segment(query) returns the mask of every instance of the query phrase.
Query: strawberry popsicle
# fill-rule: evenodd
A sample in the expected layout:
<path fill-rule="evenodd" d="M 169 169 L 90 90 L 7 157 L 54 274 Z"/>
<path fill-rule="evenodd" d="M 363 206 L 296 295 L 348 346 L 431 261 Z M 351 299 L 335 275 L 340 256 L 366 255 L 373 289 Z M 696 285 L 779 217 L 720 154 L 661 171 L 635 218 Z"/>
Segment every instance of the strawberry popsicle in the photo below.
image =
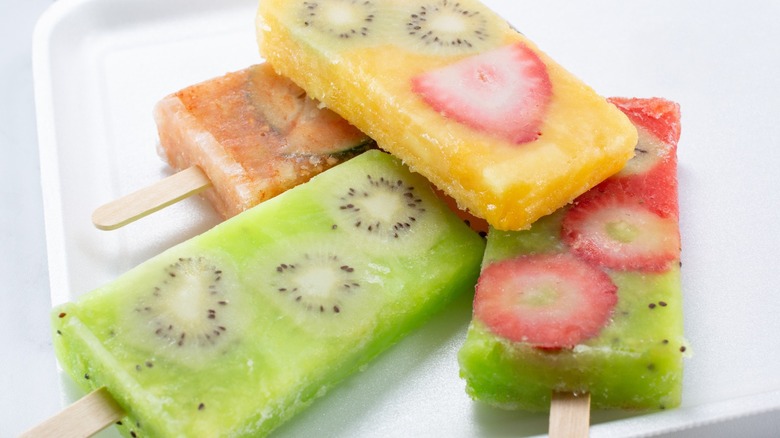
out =
<path fill-rule="evenodd" d="M 306 91 L 377 141 L 379 146 L 397 156 L 456 200 L 460 207 L 488 221 L 495 228 L 509 230 L 527 229 L 539 217 L 549 214 L 619 170 L 632 157 L 638 133 L 623 113 L 547 56 L 500 17 L 476 0 L 382 0 L 360 1 L 328 0 L 261 0 L 258 8 L 257 29 L 261 55 L 281 74 L 292 79 Z"/>
<path fill-rule="evenodd" d="M 518 232 L 490 231 L 482 272 L 476 290 L 473 315 L 465 343 L 459 353 L 461 375 L 466 381 L 468 393 L 475 399 L 507 409 L 549 410 L 552 392 L 590 393 L 593 407 L 651 410 L 675 408 L 681 401 L 683 358 L 689 349 L 683 333 L 676 165 L 677 142 L 680 134 L 679 105 L 664 99 L 618 99 L 611 100 L 636 124 L 640 136 L 635 156 L 620 173 L 606 180 L 565 207 L 535 223 L 530 230 Z"/>
<path fill-rule="evenodd" d="M 86 390 L 103 387 L 127 415 L 118 427 L 125 436 L 157 436 L 250 437 L 264 436 L 419 325 L 459 293 L 473 290 L 484 249 L 484 239 L 465 225 L 432 191 L 428 182 L 388 154 L 372 149 L 244 212 L 130 270 L 112 282 L 53 310 L 54 344 L 62 367 Z"/>

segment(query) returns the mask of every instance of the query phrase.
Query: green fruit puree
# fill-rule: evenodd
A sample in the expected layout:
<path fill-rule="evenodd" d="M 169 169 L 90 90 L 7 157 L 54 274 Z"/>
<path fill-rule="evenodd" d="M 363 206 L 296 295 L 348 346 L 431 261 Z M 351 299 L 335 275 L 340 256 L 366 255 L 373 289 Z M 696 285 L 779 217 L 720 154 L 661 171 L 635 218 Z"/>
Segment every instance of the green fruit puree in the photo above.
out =
<path fill-rule="evenodd" d="M 55 345 L 62 367 L 86 390 L 104 386 L 129 415 L 118 429 L 127 436 L 264 436 L 419 325 L 458 294 L 473 289 L 484 249 L 484 241 L 443 205 L 429 189 L 427 182 L 386 154 L 372 150 L 159 255 L 133 269 L 112 282 L 54 310 Z M 412 185 L 426 210 L 399 238 L 386 240 L 343 224 L 332 202 L 368 173 Z M 200 278 L 183 273 L 187 266 L 206 267 Z M 323 295 L 328 286 L 340 292 L 338 296 Z M 175 294 L 173 284 L 184 284 Z"/>

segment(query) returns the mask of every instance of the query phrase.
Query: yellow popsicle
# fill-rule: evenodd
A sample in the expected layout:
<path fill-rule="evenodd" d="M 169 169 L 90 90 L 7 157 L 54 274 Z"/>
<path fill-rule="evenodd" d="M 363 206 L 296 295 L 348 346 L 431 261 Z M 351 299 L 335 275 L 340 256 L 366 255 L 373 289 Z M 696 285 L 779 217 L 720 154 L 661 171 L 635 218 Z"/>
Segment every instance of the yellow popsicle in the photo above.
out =
<path fill-rule="evenodd" d="M 535 45 L 479 1 L 339 0 L 261 0 L 257 20 L 258 40 L 261 53 L 279 73 L 292 79 L 310 94 L 349 121 L 458 201 L 460 206 L 485 219 L 497 229 L 526 229 L 537 219 L 552 212 L 616 172 L 632 157 L 637 138 L 636 131 L 624 114 L 538 49 Z"/>

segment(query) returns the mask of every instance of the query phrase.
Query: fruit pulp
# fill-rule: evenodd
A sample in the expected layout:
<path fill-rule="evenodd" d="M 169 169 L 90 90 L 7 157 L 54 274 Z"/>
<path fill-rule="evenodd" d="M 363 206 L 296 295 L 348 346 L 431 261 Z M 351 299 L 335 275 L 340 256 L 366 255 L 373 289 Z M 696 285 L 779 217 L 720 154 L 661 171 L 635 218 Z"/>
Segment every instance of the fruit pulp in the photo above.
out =
<path fill-rule="evenodd" d="M 430 189 L 427 181 L 403 167 L 398 160 L 375 149 L 355 158 L 148 260 L 105 286 L 53 310 L 54 343 L 61 365 L 86 390 L 104 386 L 129 415 L 118 427 L 123 434 L 136 436 L 261 436 L 268 433 L 402 337 L 460 293 L 473 288 L 484 249 L 484 239 L 466 226 Z"/>
<path fill-rule="evenodd" d="M 491 230 L 475 299 L 474 315 L 464 344 L 459 352 L 460 371 L 472 398 L 504 408 L 542 411 L 549 409 L 552 391 L 590 393 L 592 407 L 652 410 L 673 408 L 681 402 L 683 357 L 689 352 L 683 329 L 676 171 L 676 152 L 679 135 L 679 105 L 664 99 L 612 99 L 638 126 L 640 134 L 637 155 L 624 170 L 578 198 L 574 203 L 536 222 L 530 230 L 517 232 Z M 610 293 L 609 280 L 617 299 L 598 298 Z M 588 295 L 577 288 L 589 288 Z"/>
<path fill-rule="evenodd" d="M 456 200 L 460 207 L 488 221 L 495 228 L 509 230 L 527 229 L 535 220 L 559 208 L 620 169 L 632 155 L 637 138 L 636 130 L 621 112 L 539 50 L 540 49 L 479 2 L 471 0 L 457 2 L 381 0 L 366 2 L 265 0 L 260 2 L 257 25 L 260 52 L 278 73 L 291 78 L 313 96 L 377 141 L 379 146 L 397 156 Z"/>
<path fill-rule="evenodd" d="M 213 185 L 202 194 L 223 218 L 230 217 L 305 181 L 313 176 L 366 150 L 373 142 L 364 134 L 330 110 L 320 107 L 319 102 L 311 99 L 293 82 L 276 74 L 267 64 L 258 64 L 183 89 L 164 98 L 155 106 L 154 115 L 162 151 L 171 167 L 179 171 L 195 165 L 202 169 Z"/>

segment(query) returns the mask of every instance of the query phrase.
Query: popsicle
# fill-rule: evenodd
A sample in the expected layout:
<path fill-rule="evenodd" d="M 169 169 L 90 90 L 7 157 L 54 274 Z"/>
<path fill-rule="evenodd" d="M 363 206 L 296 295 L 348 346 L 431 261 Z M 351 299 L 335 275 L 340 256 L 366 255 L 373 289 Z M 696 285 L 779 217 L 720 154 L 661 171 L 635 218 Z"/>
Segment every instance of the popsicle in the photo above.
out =
<path fill-rule="evenodd" d="M 256 27 L 261 55 L 281 74 L 292 79 L 311 95 L 377 141 L 379 146 L 397 156 L 456 200 L 460 207 L 484 219 L 499 230 L 527 229 L 535 220 L 557 209 L 622 168 L 632 155 L 638 134 L 626 116 L 536 47 L 507 22 L 476 0 L 381 0 L 359 1 L 331 0 L 261 0 L 259 6 Z"/>
<path fill-rule="evenodd" d="M 677 186 L 677 144 L 680 134 L 680 113 L 678 104 L 661 98 L 642 99 L 611 99 L 637 125 L 639 136 L 636 156 L 617 174 L 576 199 L 574 203 L 536 222 L 530 230 L 515 232 L 490 231 L 482 271 L 475 292 L 473 315 L 464 344 L 459 352 L 461 374 L 473 398 L 502 408 L 547 411 L 553 393 L 590 394 L 592 407 L 638 410 L 657 410 L 677 407 L 681 401 L 683 357 L 690 353 L 683 331 Z"/>
<path fill-rule="evenodd" d="M 420 324 L 459 293 L 473 289 L 484 250 L 484 239 L 464 224 L 430 189 L 430 184 L 384 151 L 370 150 L 244 212 L 130 270 L 112 282 L 53 310 L 55 348 L 62 367 L 86 390 L 103 387 L 127 414 L 119 428 L 125 436 L 262 436 L 273 430 Z"/>
<path fill-rule="evenodd" d="M 305 181 L 313 176 L 374 146 L 371 139 L 330 110 L 323 108 L 289 80 L 278 75 L 266 64 L 259 64 L 190 86 L 164 97 L 155 105 L 153 114 L 158 130 L 161 154 L 174 170 L 181 172 L 170 179 L 119 201 L 101 206 L 93 216 L 93 222 L 100 228 L 113 229 L 195 193 L 201 193 L 223 218 L 228 218 Z"/>
<path fill-rule="evenodd" d="M 258 64 L 192 85 L 165 97 L 154 106 L 154 117 L 158 131 L 160 155 L 178 173 L 99 207 L 93 214 L 93 222 L 98 228 L 110 230 L 118 228 L 189 196 L 201 194 L 223 218 L 231 217 L 375 146 L 374 141 L 340 117 L 309 97 L 290 80 L 275 74 L 268 64 Z M 458 210 L 462 217 L 480 231 L 488 230 L 485 221 Z"/>
<path fill-rule="evenodd" d="M 226 219 L 309 179 L 313 176 L 365 150 L 372 140 L 335 114 L 307 96 L 304 91 L 289 80 L 276 74 L 267 64 L 259 64 L 181 90 L 163 99 L 155 106 L 154 113 L 162 149 L 168 162 L 174 169 L 183 170 L 196 164 L 207 175 L 213 187 L 204 194 L 217 211 Z"/>

